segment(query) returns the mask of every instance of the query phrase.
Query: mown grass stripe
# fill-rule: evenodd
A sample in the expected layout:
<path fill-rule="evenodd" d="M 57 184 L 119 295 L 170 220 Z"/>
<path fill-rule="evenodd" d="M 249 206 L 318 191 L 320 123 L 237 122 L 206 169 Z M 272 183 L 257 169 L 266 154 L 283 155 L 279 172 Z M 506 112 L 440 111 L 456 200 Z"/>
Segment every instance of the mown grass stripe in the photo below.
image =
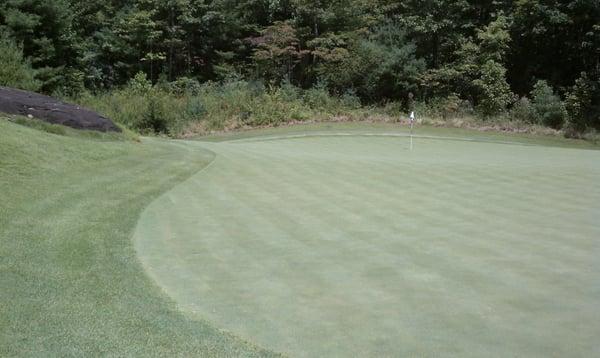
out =
<path fill-rule="evenodd" d="M 218 154 L 213 167 L 168 193 L 179 200 L 177 206 L 168 206 L 160 199 L 151 205 L 159 221 L 155 225 L 169 225 L 173 230 L 167 248 L 141 218 L 136 244 L 143 260 L 148 245 L 163 253 L 147 262 L 149 271 L 182 306 L 264 346 L 301 356 L 436 354 L 449 351 L 463 355 L 483 355 L 492 349 L 506 355 L 536 355 L 594 351 L 592 336 L 576 336 L 577 329 L 600 330 L 593 319 L 598 293 L 591 285 L 599 270 L 589 249 L 598 246 L 592 241 L 600 232 L 587 215 L 599 213 L 597 190 L 586 190 L 600 177 L 597 154 L 591 151 L 464 141 L 426 140 L 411 153 L 406 147 L 406 137 L 344 136 L 306 136 L 285 140 L 202 143 Z"/>

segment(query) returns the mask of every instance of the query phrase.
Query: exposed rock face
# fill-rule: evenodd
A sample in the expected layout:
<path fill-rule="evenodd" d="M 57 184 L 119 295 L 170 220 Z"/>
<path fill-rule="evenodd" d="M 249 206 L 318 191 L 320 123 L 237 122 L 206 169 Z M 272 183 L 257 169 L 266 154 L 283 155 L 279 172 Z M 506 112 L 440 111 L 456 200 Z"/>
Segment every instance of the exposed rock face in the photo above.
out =
<path fill-rule="evenodd" d="M 21 115 L 31 118 L 36 118 L 50 123 L 63 125 L 78 129 L 96 130 L 104 132 L 111 131 L 119 132 L 122 130 L 114 124 L 111 120 L 102 116 L 95 112 L 79 106 L 63 102 L 57 99 L 47 96 L 31 92 L 4 87 L 0 87 L 0 112 Z"/>

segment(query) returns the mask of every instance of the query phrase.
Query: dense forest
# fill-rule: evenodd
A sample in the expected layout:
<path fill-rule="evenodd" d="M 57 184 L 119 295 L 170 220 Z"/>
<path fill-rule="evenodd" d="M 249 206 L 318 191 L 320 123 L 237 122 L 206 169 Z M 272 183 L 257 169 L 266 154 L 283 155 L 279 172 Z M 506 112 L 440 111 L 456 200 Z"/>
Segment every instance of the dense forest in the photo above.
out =
<path fill-rule="evenodd" d="M 314 89 L 348 102 L 372 105 L 395 103 L 404 111 L 417 103 L 441 104 L 447 108 L 472 112 L 482 119 L 509 113 L 511 117 L 577 133 L 600 128 L 600 2 L 596 0 L 559 1 L 555 0 L 428 0 L 424 1 L 352 0 L 4 0 L 0 6 L 0 84 L 76 98 L 83 93 L 105 94 L 133 83 L 139 87 L 173 83 L 177 89 L 244 81 L 266 91 L 282 88 L 304 91 Z M 161 123 L 152 125 L 155 130 L 163 130 Z M 202 103 L 191 103 L 192 107 L 207 106 Z"/>

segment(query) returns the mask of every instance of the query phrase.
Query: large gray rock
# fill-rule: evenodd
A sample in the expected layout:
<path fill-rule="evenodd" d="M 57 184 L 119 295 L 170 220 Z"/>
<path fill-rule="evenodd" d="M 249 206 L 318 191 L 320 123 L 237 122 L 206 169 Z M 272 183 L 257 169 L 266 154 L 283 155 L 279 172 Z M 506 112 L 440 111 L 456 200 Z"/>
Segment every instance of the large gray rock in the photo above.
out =
<path fill-rule="evenodd" d="M 95 130 L 105 132 L 110 131 L 121 132 L 120 128 L 115 125 L 111 120 L 83 107 L 63 102 L 57 99 L 47 96 L 31 92 L 4 87 L 0 87 L 0 111 L 9 114 L 14 114 L 32 117 L 51 123 L 63 125 L 78 129 Z"/>

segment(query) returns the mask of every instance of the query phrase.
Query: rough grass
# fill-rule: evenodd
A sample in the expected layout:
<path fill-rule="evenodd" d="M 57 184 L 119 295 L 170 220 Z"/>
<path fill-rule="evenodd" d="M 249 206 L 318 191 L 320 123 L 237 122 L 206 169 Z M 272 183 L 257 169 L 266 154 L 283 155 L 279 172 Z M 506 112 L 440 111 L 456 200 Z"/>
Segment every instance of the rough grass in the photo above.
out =
<path fill-rule="evenodd" d="M 178 311 L 176 307 L 145 274 L 138 261 L 130 238 L 140 212 L 154 198 L 207 165 L 213 158 L 212 154 L 197 147 L 154 139 L 144 139 L 140 144 L 124 138 L 95 138 L 63 128 L 58 135 L 16 124 L 0 117 L 0 356 L 261 356 L 269 353 L 217 329 L 206 322 L 189 319 Z"/>

